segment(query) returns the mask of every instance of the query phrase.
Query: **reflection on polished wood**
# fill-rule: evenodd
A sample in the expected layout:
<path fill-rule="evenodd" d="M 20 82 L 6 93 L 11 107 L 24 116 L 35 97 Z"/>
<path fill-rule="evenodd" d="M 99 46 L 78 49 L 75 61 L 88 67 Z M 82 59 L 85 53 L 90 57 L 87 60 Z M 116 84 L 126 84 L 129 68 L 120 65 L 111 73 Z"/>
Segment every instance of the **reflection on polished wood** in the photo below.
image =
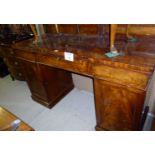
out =
<path fill-rule="evenodd" d="M 1 107 L 0 108 L 0 131 L 11 131 L 11 127 L 10 125 L 14 120 L 18 119 L 17 117 L 5 109 Z M 31 131 L 35 130 L 28 125 L 22 121 L 21 122 L 19 126 L 20 127 L 17 127 L 16 131 Z"/>

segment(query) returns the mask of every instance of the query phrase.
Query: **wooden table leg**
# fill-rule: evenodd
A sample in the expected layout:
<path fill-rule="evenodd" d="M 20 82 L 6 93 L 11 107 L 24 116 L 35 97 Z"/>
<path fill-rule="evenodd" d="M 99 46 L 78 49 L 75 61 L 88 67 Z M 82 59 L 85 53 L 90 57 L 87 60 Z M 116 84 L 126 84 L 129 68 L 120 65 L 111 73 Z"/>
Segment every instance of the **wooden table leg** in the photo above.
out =
<path fill-rule="evenodd" d="M 113 52 L 113 51 L 117 52 L 117 49 L 115 47 L 115 40 L 116 36 L 117 24 L 111 24 L 110 29 L 110 51 Z"/>

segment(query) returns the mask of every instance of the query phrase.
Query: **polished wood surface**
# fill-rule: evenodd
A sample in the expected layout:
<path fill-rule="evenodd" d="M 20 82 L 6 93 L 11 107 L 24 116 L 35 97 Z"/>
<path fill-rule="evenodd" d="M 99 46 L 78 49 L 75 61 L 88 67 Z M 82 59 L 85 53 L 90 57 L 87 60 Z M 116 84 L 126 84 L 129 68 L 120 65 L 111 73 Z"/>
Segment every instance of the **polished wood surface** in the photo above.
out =
<path fill-rule="evenodd" d="M 96 129 L 99 130 L 119 130 L 119 131 L 123 130 L 127 131 L 128 130 L 138 130 L 140 125 L 141 114 L 143 106 L 144 99 L 145 93 L 144 91 L 136 90 L 136 92 L 133 88 L 129 88 L 125 86 L 119 84 L 106 81 L 98 79 L 95 79 L 94 82 L 96 106 L 97 124 Z"/>
<path fill-rule="evenodd" d="M 32 32 L 32 31 L 30 28 L 30 24 L 0 24 L 0 57 L 4 58 L 3 59 L 3 60 L 7 66 L 9 71 L 12 78 L 13 79 L 21 80 L 24 81 L 25 79 L 23 72 L 23 66 L 17 61 L 19 60 L 15 58 L 15 54 L 11 47 L 11 44 L 13 44 L 17 42 L 21 41 L 25 39 L 31 38 L 33 37 Z M 35 27 L 33 24 L 33 29 L 35 29 Z"/>
<path fill-rule="evenodd" d="M 82 34 L 79 40 L 79 33 L 72 35 L 48 34 L 40 37 L 38 44 L 33 44 L 33 39 L 18 43 L 12 46 L 16 55 L 21 61 L 28 61 L 35 64 L 27 65 L 28 70 L 34 66 L 36 73 L 32 74 L 36 76 L 35 80 L 39 78 L 38 82 L 43 78 L 50 82 L 50 78 L 48 76 L 53 70 L 57 72 L 62 69 L 68 71 L 66 76 L 69 76 L 69 72 L 72 72 L 92 77 L 94 81 L 96 115 L 97 123 L 96 130 L 139 130 L 142 110 L 148 84 L 154 70 L 155 64 L 155 51 L 154 53 L 155 46 L 154 42 L 155 38 L 154 36 L 136 36 L 139 38 L 138 42 L 127 42 L 126 36 L 117 34 L 115 40 L 115 45 L 118 50 L 122 51 L 123 55 L 115 58 L 107 58 L 104 54 L 110 50 L 106 41 L 107 37 L 100 36 L 95 25 L 94 24 L 92 30 L 83 31 L 84 35 Z M 74 61 L 65 60 L 64 55 L 65 51 L 72 53 L 74 56 Z M 74 30 L 74 26 L 70 26 L 66 32 Z M 46 96 L 47 93 L 42 92 L 39 96 Z M 34 81 L 30 84 L 30 89 L 35 83 Z M 42 88 L 37 88 L 36 94 Z M 72 83 L 71 80 L 65 83 Z M 49 69 L 49 74 L 45 71 Z M 65 27 L 60 29 L 64 31 Z M 43 90 L 47 89 L 46 85 Z M 52 82 L 47 85 L 52 85 Z M 35 85 L 38 87 L 39 83 Z M 56 83 L 56 80 L 52 81 Z M 43 76 L 47 75 L 47 77 Z"/>
<path fill-rule="evenodd" d="M 127 26 L 123 24 L 124 33 L 119 34 L 120 26 L 112 25 L 115 28 L 110 32 L 109 25 L 97 24 L 90 25 L 90 24 L 52 24 L 43 26 L 48 28 L 44 31 L 51 34 L 46 34 L 38 38 L 37 42 L 33 43 L 35 39 L 31 39 L 17 43 L 11 46 L 6 46 L 0 47 L 0 55 L 5 58 L 5 60 L 9 67 L 13 76 L 17 78 L 25 78 L 29 86 L 33 99 L 38 102 L 50 108 L 52 107 L 74 87 L 71 76 L 71 72 L 92 77 L 94 81 L 95 102 L 97 123 L 96 130 L 139 130 L 141 121 L 142 110 L 144 103 L 147 87 L 151 78 L 155 65 L 155 51 L 154 53 L 155 45 L 155 35 L 137 35 L 138 33 L 133 34 L 133 25 L 130 25 L 127 31 Z M 104 54 L 110 51 L 110 45 L 113 45 L 119 52 L 123 52 L 121 56 L 113 58 L 107 58 Z M 68 52 L 74 54 L 74 60 L 72 61 L 65 60 L 64 56 L 64 52 Z M 139 39 L 135 42 L 130 42 L 127 37 L 131 35 Z M 18 72 L 23 74 L 17 74 Z"/>
<path fill-rule="evenodd" d="M 23 60 L 21 61 L 24 67 L 24 71 L 26 79 L 32 95 L 32 98 L 42 104 L 50 108 L 52 107 L 61 99 L 70 91 L 74 88 L 73 83 L 71 75 L 72 74 L 63 70 L 56 70 L 55 68 L 51 68 L 45 65 L 38 64 L 34 62 L 30 62 L 26 60 Z"/>
<path fill-rule="evenodd" d="M 3 60 L 7 66 L 9 71 L 12 78 L 15 79 L 23 81 L 25 81 L 24 73 L 23 72 L 23 68 L 22 64 L 18 61 L 19 60 L 15 58 L 15 53 L 12 49 L 10 45 L 6 45 L 8 46 L 1 46 L 0 49 L 1 56 L 3 59 Z"/>
<path fill-rule="evenodd" d="M 0 108 L 0 130 L 4 130 L 8 131 L 12 129 L 10 127 L 9 129 L 9 124 L 11 124 L 14 120 L 19 119 L 19 118 L 12 114 L 12 113 L 1 107 Z M 22 121 L 19 126 L 16 130 L 19 131 L 32 131 L 35 130 L 24 122 Z"/>

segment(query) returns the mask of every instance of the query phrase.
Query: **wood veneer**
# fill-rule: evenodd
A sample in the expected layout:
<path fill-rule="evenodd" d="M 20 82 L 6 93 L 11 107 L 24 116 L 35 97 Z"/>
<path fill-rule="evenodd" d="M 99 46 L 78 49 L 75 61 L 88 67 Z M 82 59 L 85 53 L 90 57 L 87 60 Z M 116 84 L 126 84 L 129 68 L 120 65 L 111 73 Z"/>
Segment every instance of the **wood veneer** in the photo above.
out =
<path fill-rule="evenodd" d="M 72 72 L 89 76 L 94 79 L 95 100 L 96 112 L 96 117 L 97 121 L 96 130 L 139 130 L 143 106 L 147 88 L 150 79 L 154 70 L 155 64 L 155 55 L 154 51 L 155 47 L 154 42 L 148 40 L 154 40 L 153 36 L 149 37 L 145 36 L 139 36 L 139 41 L 134 43 L 127 42 L 126 37 L 116 36 L 116 40 L 115 44 L 118 49 L 123 51 L 123 55 L 115 58 L 107 58 L 104 54 L 110 50 L 104 43 L 104 40 L 106 43 L 106 38 L 98 37 L 98 33 L 94 38 L 90 33 L 89 36 L 82 35 L 80 39 L 76 39 L 76 35 L 65 38 L 61 35 L 57 35 L 46 35 L 42 36 L 37 44 L 34 44 L 33 39 L 16 44 L 12 47 L 17 54 L 17 57 L 21 59 L 21 61 L 28 61 L 34 64 L 29 64 L 26 62 L 26 73 L 28 76 L 29 86 L 33 96 L 38 96 L 37 95 L 46 100 L 47 105 L 51 105 L 50 100 L 47 100 L 47 85 L 53 85 L 52 83 L 56 84 L 51 92 L 55 90 L 58 84 L 61 80 L 56 80 L 58 72 L 63 69 L 68 72 L 63 73 L 68 78 L 62 82 L 73 85 L 69 73 Z M 64 51 L 70 52 L 74 54 L 74 61 L 72 62 L 64 59 Z M 29 75 L 28 74 L 28 70 L 34 67 L 33 74 Z M 45 86 L 44 83 L 44 79 L 48 79 L 49 83 Z M 25 55 L 31 55 L 33 53 L 34 57 L 33 62 L 31 57 Z M 58 89 L 59 94 L 63 89 Z M 39 95 L 40 88 L 43 91 Z M 36 86 L 33 86 L 37 80 Z M 52 72 L 57 72 L 55 73 L 51 75 Z M 36 89 L 39 85 L 41 87 Z M 151 55 L 149 54 L 151 50 Z"/>
<path fill-rule="evenodd" d="M 9 71 L 12 78 L 13 79 L 22 80 L 20 81 L 25 81 L 24 73 L 23 72 L 23 68 L 22 64 L 18 61 L 19 60 L 15 58 L 15 54 L 16 55 L 14 51 L 13 50 L 10 45 L 6 45 L 8 46 L 1 46 L 0 49 L 0 54 L 3 59 L 3 60 L 7 66 Z"/>
<path fill-rule="evenodd" d="M 10 131 L 11 129 L 10 124 L 17 119 L 19 119 L 19 118 L 12 114 L 12 113 L 1 107 L 0 108 L 0 119 L 1 117 L 0 122 L 0 130 L 6 131 Z M 24 122 L 22 120 L 19 126 L 16 130 L 19 131 L 34 131 L 34 129 Z"/>

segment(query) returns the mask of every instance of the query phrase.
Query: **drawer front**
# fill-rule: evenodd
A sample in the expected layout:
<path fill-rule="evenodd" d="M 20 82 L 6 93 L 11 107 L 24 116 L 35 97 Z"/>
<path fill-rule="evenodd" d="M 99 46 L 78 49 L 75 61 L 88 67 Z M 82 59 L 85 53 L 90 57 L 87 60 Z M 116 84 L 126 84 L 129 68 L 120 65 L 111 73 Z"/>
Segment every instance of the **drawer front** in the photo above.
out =
<path fill-rule="evenodd" d="M 77 72 L 75 73 L 80 73 L 84 74 L 89 75 L 89 68 L 88 61 L 86 60 L 79 60 L 75 58 L 75 60 L 73 61 L 68 61 L 63 59 L 65 58 L 53 55 L 41 55 L 37 57 L 37 62 L 43 64 L 58 68 L 63 69 L 70 71 Z"/>
<path fill-rule="evenodd" d="M 23 67 L 21 62 L 17 59 L 12 57 L 9 57 L 8 59 L 8 63 L 10 67 L 20 68 Z"/>
<path fill-rule="evenodd" d="M 11 74 L 15 79 L 20 80 L 25 80 L 25 75 L 24 77 L 23 69 L 21 68 L 16 68 L 10 67 L 9 70 Z"/>
<path fill-rule="evenodd" d="M 5 56 L 8 56 L 6 57 L 11 56 L 15 56 L 15 52 L 12 48 L 4 47 L 3 46 L 4 53 L 5 51 Z"/>
<path fill-rule="evenodd" d="M 28 61 L 35 62 L 35 54 L 30 52 L 18 50 L 14 50 L 17 58 L 22 59 Z"/>
<path fill-rule="evenodd" d="M 93 68 L 93 72 L 94 76 L 100 79 L 101 79 L 112 82 L 122 84 L 122 85 L 126 85 L 140 89 L 144 89 L 143 90 L 146 88 L 148 80 L 149 80 L 149 76 L 151 75 L 147 74 L 146 74 L 138 72 L 132 71 L 133 70 L 118 69 L 107 66 L 101 65 L 95 65 Z"/>

